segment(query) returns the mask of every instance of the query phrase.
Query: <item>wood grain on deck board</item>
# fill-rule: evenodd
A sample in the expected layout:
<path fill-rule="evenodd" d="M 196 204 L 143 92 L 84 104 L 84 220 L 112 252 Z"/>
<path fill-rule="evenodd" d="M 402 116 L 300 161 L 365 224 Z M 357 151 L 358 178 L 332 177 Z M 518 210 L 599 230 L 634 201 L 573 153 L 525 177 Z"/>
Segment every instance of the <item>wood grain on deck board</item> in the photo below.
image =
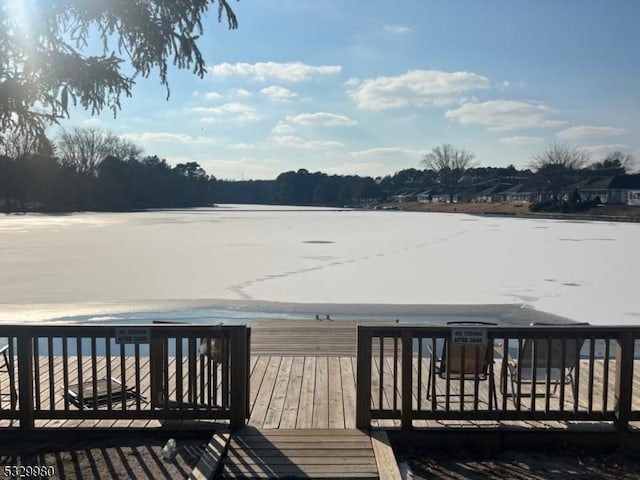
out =
<path fill-rule="evenodd" d="M 359 430 L 347 429 L 337 429 L 304 430 L 298 429 L 260 430 L 253 428 L 248 428 L 233 435 L 229 447 L 227 456 L 222 463 L 222 468 L 218 478 L 365 478 L 378 479 L 378 474 L 373 447 L 369 435 Z"/>
<path fill-rule="evenodd" d="M 388 321 L 380 321 L 328 320 L 256 320 L 251 323 L 251 347 L 252 355 L 320 356 L 356 356 L 357 325 L 374 323 L 379 325 L 392 324 Z"/>

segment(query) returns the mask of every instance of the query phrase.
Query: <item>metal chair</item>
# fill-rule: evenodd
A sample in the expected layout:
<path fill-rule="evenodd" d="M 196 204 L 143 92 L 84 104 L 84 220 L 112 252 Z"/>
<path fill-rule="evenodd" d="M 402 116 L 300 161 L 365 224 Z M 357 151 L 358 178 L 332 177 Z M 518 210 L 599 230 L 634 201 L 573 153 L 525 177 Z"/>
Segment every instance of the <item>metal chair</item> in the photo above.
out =
<path fill-rule="evenodd" d="M 510 379 L 511 391 L 511 396 L 516 406 L 519 401 L 517 390 L 518 385 L 530 385 L 532 389 L 534 384 L 553 384 L 554 388 L 551 394 L 555 395 L 557 390 L 561 383 L 571 385 L 574 401 L 577 401 L 577 388 L 573 374 L 585 339 L 571 338 L 559 339 L 557 335 L 553 338 L 525 339 L 522 345 L 517 359 L 513 359 L 507 363 L 507 374 Z M 561 326 L 569 328 L 580 325 L 589 325 L 589 322 L 556 324 L 546 323 L 531 323 L 530 326 Z M 533 392 L 524 394 L 520 388 L 519 396 L 531 396 Z"/>

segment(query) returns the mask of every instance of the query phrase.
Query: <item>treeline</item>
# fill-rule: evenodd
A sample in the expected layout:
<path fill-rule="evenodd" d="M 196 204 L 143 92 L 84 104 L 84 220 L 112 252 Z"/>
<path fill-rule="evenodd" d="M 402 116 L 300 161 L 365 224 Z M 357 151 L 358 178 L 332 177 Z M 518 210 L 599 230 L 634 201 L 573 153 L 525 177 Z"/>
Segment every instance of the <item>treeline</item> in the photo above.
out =
<path fill-rule="evenodd" d="M 572 185 L 586 178 L 624 174 L 634 160 L 630 155 L 617 152 L 610 153 L 603 161 L 588 164 L 585 154 L 562 145 L 553 145 L 536 158 L 532 169 L 518 169 L 511 165 L 507 167 L 478 167 L 456 163 L 456 148 L 448 145 L 433 150 L 434 161 L 426 164 L 424 169 L 408 168 L 387 176 L 374 178 L 351 175 L 333 175 L 301 169 L 282 173 L 274 180 L 251 180 L 245 181 L 217 180 L 194 161 L 171 166 L 158 156 L 143 156 L 141 149 L 128 140 L 98 130 L 77 128 L 62 132 L 56 143 L 30 143 L 20 136 L 0 137 L 0 145 L 4 154 L 0 155 L 0 210 L 8 212 L 21 211 L 73 211 L 90 210 L 121 211 L 152 208 L 185 208 L 211 205 L 215 203 L 242 203 L 327 206 L 347 206 L 370 205 L 386 201 L 392 194 L 429 191 L 432 195 L 444 195 L 451 199 L 465 190 L 483 188 L 493 185 L 508 186 L 529 184 L 529 191 L 538 191 L 540 200 L 549 201 L 553 209 L 572 194 Z M 435 159 L 436 152 L 444 157 Z"/>
<path fill-rule="evenodd" d="M 391 195 L 403 190 L 422 191 L 439 185 L 438 174 L 432 170 L 410 168 L 382 177 L 370 177 L 331 175 L 302 169 L 282 173 L 274 180 L 219 180 L 209 174 L 196 162 L 182 163 L 172 167 L 163 159 L 153 156 L 123 160 L 113 156 L 107 156 L 88 172 L 50 156 L 27 155 L 16 158 L 0 155 L 0 210 L 7 212 L 26 211 L 122 211 L 151 208 L 185 208 L 211 205 L 217 203 L 234 203 L 333 206 L 353 206 L 383 202 Z M 479 167 L 467 169 L 465 176 L 468 184 L 480 184 L 496 181 L 535 181 L 536 175 L 529 169 L 520 170 L 510 166 L 505 168 Z M 584 174 L 594 175 L 601 172 L 584 170 Z"/>
<path fill-rule="evenodd" d="M 0 156 L 0 208 L 6 212 L 25 211 L 72 211 L 95 210 L 118 211 L 151 208 L 177 208 L 192 207 L 212 204 L 215 181 L 195 161 L 170 167 L 165 161 L 155 156 L 145 157 L 140 160 L 133 159 L 123 160 L 110 156 L 101 161 L 93 174 L 87 174 L 60 162 L 56 158 L 38 155 L 31 155 L 14 159 L 7 156 Z"/>
<path fill-rule="evenodd" d="M 219 180 L 207 174 L 198 163 L 192 162 L 170 166 L 166 161 L 155 156 L 124 160 L 111 156 L 106 157 L 89 172 L 82 171 L 51 156 L 29 155 L 16 158 L 0 155 L 0 210 L 7 212 L 42 211 L 122 211 L 153 208 L 184 208 L 211 205 L 215 203 L 241 203 L 340 206 L 382 201 L 387 196 L 377 181 L 370 177 L 328 175 L 320 172 L 311 173 L 304 169 L 282 173 L 274 180 L 259 180 L 239 181 Z"/>
<path fill-rule="evenodd" d="M 360 204 L 364 202 L 377 202 L 384 198 L 385 194 L 378 183 L 371 177 L 329 175 L 319 172 L 312 173 L 303 168 L 296 171 L 290 171 L 282 173 L 274 180 L 251 181 L 217 181 L 214 196 L 217 202 L 224 203 L 254 203 L 292 205 L 312 205 L 339 206 Z"/>

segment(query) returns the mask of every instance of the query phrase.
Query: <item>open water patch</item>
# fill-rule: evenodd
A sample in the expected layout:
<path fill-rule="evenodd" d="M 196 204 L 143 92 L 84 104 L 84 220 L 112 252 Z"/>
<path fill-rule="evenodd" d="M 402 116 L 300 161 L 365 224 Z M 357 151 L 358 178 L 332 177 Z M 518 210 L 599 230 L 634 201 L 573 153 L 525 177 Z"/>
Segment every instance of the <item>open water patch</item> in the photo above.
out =
<path fill-rule="evenodd" d="M 306 241 L 302 241 L 302 243 L 313 244 L 334 244 L 335 242 L 336 241 L 322 240 L 304 240 Z"/>

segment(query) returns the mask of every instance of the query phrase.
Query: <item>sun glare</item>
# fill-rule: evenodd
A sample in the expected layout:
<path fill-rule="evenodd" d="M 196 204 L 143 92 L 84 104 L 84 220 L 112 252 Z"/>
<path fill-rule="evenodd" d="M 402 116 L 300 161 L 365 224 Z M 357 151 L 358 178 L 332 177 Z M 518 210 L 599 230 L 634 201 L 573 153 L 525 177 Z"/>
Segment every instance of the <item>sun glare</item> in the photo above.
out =
<path fill-rule="evenodd" d="M 8 23 L 13 34 L 23 42 L 25 46 L 29 45 L 28 40 L 33 34 L 33 26 L 34 20 L 37 16 L 37 1 L 33 0 L 9 0 L 3 8 L 4 12 L 7 16 Z"/>

